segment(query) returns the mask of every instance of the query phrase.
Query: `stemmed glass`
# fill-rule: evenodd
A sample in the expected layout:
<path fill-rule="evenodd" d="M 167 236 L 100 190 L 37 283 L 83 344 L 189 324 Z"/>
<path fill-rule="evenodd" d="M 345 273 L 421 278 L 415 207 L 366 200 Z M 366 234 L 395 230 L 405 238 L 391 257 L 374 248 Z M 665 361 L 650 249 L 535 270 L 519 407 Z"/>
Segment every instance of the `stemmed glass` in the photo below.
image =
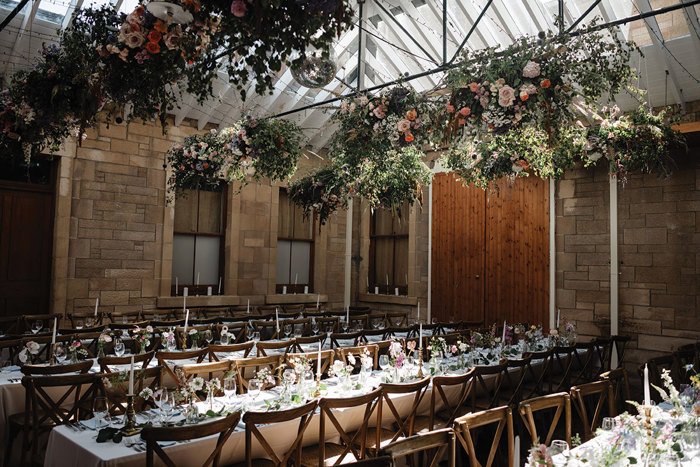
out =
<path fill-rule="evenodd" d="M 256 378 L 254 378 L 248 381 L 248 395 L 250 399 L 250 404 L 254 404 L 257 397 L 258 397 L 261 391 L 262 386 L 262 382 Z"/>
<path fill-rule="evenodd" d="M 166 414 L 166 406 L 168 405 L 169 395 L 168 391 L 166 387 L 162 387 L 158 392 L 155 398 L 155 402 L 160 411 L 161 421 L 161 425 L 167 420 Z"/>
<path fill-rule="evenodd" d="M 559 454 L 567 455 L 569 448 L 569 446 L 567 442 L 563 440 L 553 440 L 549 449 L 549 455 L 552 456 Z"/>
<path fill-rule="evenodd" d="M 313 318 L 311 325 L 311 329 L 314 335 L 318 335 L 319 329 L 319 323 L 314 319 Z"/>
<path fill-rule="evenodd" d="M 54 348 L 54 355 L 55 361 L 59 364 L 63 364 L 67 357 L 67 353 L 65 348 L 60 344 L 56 344 Z"/>
<path fill-rule="evenodd" d="M 389 366 L 389 359 L 388 355 L 381 355 L 379 358 L 379 365 L 382 370 L 382 371 L 386 371 L 386 370 Z"/>
<path fill-rule="evenodd" d="M 285 337 L 287 338 L 291 335 L 292 331 L 292 327 L 291 323 L 284 323 L 283 326 L 283 332 Z"/>
<path fill-rule="evenodd" d="M 345 334 L 346 333 L 347 333 L 349 326 L 349 324 L 345 317 L 341 317 L 341 326 Z"/>
<path fill-rule="evenodd" d="M 114 343 L 114 352 L 117 357 L 120 357 L 124 355 L 125 350 L 125 346 L 123 342 L 120 338 L 115 338 Z"/>
<path fill-rule="evenodd" d="M 304 379 L 303 385 L 305 389 L 305 392 L 304 397 L 305 399 L 307 395 L 308 397 L 309 392 L 313 390 L 314 386 L 314 375 L 313 371 L 311 369 L 307 370 L 303 373 L 303 381 Z"/>
<path fill-rule="evenodd" d="M 208 329 L 204 331 L 204 338 L 207 343 L 207 345 L 210 345 L 213 340 L 213 334 L 211 330 L 209 329 Z"/>
<path fill-rule="evenodd" d="M 290 388 L 294 383 L 296 379 L 296 373 L 292 368 L 288 368 L 283 371 L 283 382 L 284 386 L 283 388 L 284 394 L 283 396 L 285 401 L 289 400 Z"/>
<path fill-rule="evenodd" d="M 37 334 L 43 327 L 43 320 L 39 319 L 37 320 L 35 320 L 32 327 L 32 332 L 33 334 Z"/>
<path fill-rule="evenodd" d="M 223 389 L 224 393 L 229 405 L 233 405 L 233 398 L 235 397 L 237 386 L 236 381 L 234 377 L 230 377 L 223 380 Z"/>
<path fill-rule="evenodd" d="M 96 397 L 93 401 L 93 416 L 96 421 L 95 426 L 95 430 L 99 430 L 103 423 L 105 418 L 109 412 L 107 399 L 104 397 Z"/>

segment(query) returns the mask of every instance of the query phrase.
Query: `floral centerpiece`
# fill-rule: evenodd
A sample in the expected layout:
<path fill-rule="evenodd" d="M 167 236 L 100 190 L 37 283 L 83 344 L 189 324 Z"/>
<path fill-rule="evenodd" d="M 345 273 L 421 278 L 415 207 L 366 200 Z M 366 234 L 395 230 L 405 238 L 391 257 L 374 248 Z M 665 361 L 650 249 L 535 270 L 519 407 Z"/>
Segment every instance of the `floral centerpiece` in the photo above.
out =
<path fill-rule="evenodd" d="M 349 354 L 348 359 L 349 364 L 347 364 L 341 360 L 335 360 L 329 368 L 328 373 L 329 377 L 337 377 L 340 382 L 342 387 L 344 391 L 351 390 L 351 384 L 350 377 L 354 369 L 355 357 Z"/>
<path fill-rule="evenodd" d="M 33 341 L 29 341 L 24 344 L 22 349 L 18 354 L 18 358 L 20 362 L 24 364 L 27 363 L 31 364 L 34 358 L 39 352 L 41 347 L 37 342 Z"/>
<path fill-rule="evenodd" d="M 177 346 L 176 340 L 176 336 L 175 332 L 171 329 L 162 333 L 162 335 L 165 340 L 167 350 L 174 350 Z"/>
<path fill-rule="evenodd" d="M 98 352 L 97 357 L 100 358 L 105 356 L 104 347 L 105 349 L 106 343 L 107 344 L 113 341 L 112 337 L 110 333 L 102 332 L 98 338 L 97 344 Z"/>
<path fill-rule="evenodd" d="M 191 344 L 192 351 L 198 349 L 199 343 L 199 342 L 203 337 L 203 333 L 198 329 L 193 327 L 188 330 L 188 336 L 185 336 L 185 340 L 189 337 Z"/>
<path fill-rule="evenodd" d="M 142 354 L 146 352 L 146 348 L 150 345 L 150 340 L 153 334 L 153 327 L 149 325 L 144 328 L 137 326 L 132 329 L 132 335 L 135 341 L 139 347 L 139 354 Z"/>
<path fill-rule="evenodd" d="M 80 360 L 88 359 L 90 356 L 89 352 L 85 349 L 80 340 L 74 340 L 69 347 L 69 350 L 71 354 L 71 363 L 76 363 Z"/>
<path fill-rule="evenodd" d="M 222 344 L 229 344 L 230 340 L 233 336 L 229 333 L 229 329 L 228 326 L 224 325 L 221 327 L 220 336 L 220 340 Z"/>

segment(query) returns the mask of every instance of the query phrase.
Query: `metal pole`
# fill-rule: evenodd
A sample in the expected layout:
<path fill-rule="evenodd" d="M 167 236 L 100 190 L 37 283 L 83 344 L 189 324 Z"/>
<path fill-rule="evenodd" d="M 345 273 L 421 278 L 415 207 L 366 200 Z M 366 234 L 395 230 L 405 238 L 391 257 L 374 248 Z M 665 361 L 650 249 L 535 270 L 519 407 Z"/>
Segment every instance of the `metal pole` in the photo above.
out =
<path fill-rule="evenodd" d="M 559 32 L 561 35 L 564 31 L 564 0 L 558 0 L 558 10 L 557 23 L 559 28 Z"/>
<path fill-rule="evenodd" d="M 393 14 L 377 1 L 376 6 L 380 8 L 407 36 L 427 57 L 436 64 L 438 64 L 437 60 L 425 49 L 405 27 L 395 18 Z M 360 9 L 362 8 L 360 5 Z"/>
<path fill-rule="evenodd" d="M 19 3 L 0 24 L 0 32 L 14 19 L 16 15 L 20 13 L 24 7 L 25 7 L 29 0 L 23 0 L 19 2 Z"/>
<path fill-rule="evenodd" d="M 700 0 L 688 0 L 686 3 L 678 4 L 649 11 L 645 13 L 635 15 L 595 26 L 585 29 L 572 32 L 568 35 L 573 37 L 593 32 L 658 15 L 700 4 Z M 399 80 L 394 80 L 367 88 L 362 91 L 369 92 L 379 90 L 396 84 L 399 82 L 406 82 L 437 73 L 446 71 L 457 66 L 453 63 L 457 53 L 461 50 L 461 46 L 451 61 L 446 64 L 432 69 L 404 77 Z M 357 91 L 343 96 L 329 99 L 276 114 L 274 117 L 280 117 L 322 106 L 334 103 L 357 94 Z"/>
<path fill-rule="evenodd" d="M 443 0 L 443 18 L 442 31 L 443 51 L 442 64 L 445 65 L 447 60 L 447 0 Z"/>
<path fill-rule="evenodd" d="M 470 29 L 467 33 L 464 39 L 455 52 L 452 58 L 446 65 L 451 66 L 463 48 L 481 20 L 490 6 L 493 0 L 488 0 L 486 4 L 475 21 L 472 25 Z"/>
<path fill-rule="evenodd" d="M 593 10 L 601 1 L 602 0 L 595 0 L 579 18 L 568 28 L 566 32 L 569 33 Z"/>

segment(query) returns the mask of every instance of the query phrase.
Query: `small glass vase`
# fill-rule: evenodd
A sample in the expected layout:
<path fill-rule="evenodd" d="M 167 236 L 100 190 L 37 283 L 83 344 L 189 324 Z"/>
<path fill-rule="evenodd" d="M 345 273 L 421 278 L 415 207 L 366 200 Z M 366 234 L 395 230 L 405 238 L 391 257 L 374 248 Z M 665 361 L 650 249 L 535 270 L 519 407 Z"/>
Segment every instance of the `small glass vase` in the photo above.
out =
<path fill-rule="evenodd" d="M 77 363 L 79 362 L 77 354 L 77 351 L 72 351 L 71 354 L 71 358 L 70 363 L 73 364 Z"/>
<path fill-rule="evenodd" d="M 195 424 L 198 422 L 199 412 L 198 408 L 193 399 L 191 399 L 186 409 L 186 414 L 185 412 L 186 420 L 186 424 Z"/>
<path fill-rule="evenodd" d="M 198 343 L 196 339 L 192 339 L 191 348 L 190 350 L 194 351 L 199 350 Z"/>
<path fill-rule="evenodd" d="M 104 348 L 104 346 L 103 345 L 99 345 L 98 348 L 97 358 L 101 358 L 105 357 Z"/>
<path fill-rule="evenodd" d="M 140 344 L 139 349 L 139 354 L 145 354 L 146 352 L 146 347 L 145 342 L 144 344 Z"/>
<path fill-rule="evenodd" d="M 359 385 L 364 386 L 367 382 L 371 374 L 371 367 L 367 367 L 363 366 L 359 374 Z"/>
<path fill-rule="evenodd" d="M 346 374 L 341 376 L 341 390 L 345 393 L 350 392 L 352 389 L 352 381 L 349 374 Z"/>

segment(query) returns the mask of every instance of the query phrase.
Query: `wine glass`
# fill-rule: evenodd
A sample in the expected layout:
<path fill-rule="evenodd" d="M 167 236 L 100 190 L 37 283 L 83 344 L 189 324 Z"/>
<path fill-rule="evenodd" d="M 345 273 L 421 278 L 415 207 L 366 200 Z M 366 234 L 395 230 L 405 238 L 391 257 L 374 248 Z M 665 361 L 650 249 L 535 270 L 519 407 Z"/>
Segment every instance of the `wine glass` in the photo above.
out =
<path fill-rule="evenodd" d="M 305 398 L 307 398 L 308 392 L 312 390 L 313 387 L 314 389 L 314 375 L 313 371 L 311 369 L 307 370 L 303 373 L 303 385 L 305 389 L 304 399 Z"/>
<path fill-rule="evenodd" d="M 125 351 L 125 346 L 121 338 L 115 338 L 114 343 L 114 352 L 117 357 L 120 357 L 124 355 Z"/>
<path fill-rule="evenodd" d="M 283 326 L 283 331 L 286 338 L 287 336 L 287 338 L 291 335 L 292 331 L 292 327 L 291 323 L 284 323 Z"/>
<path fill-rule="evenodd" d="M 568 443 L 563 440 L 553 440 L 550 447 L 548 451 L 549 455 L 552 456 L 559 454 L 564 454 L 565 456 L 569 449 Z"/>
<path fill-rule="evenodd" d="M 38 319 L 34 321 L 32 328 L 32 332 L 33 334 L 37 334 L 43 327 L 43 320 L 39 319 Z"/>
<path fill-rule="evenodd" d="M 311 324 L 311 328 L 314 335 L 318 335 L 319 329 L 319 323 L 314 319 Z"/>
<path fill-rule="evenodd" d="M 349 324 L 347 320 L 343 317 L 341 317 L 341 326 L 344 332 L 347 333 L 349 326 Z"/>
<path fill-rule="evenodd" d="M 108 413 L 108 403 L 106 397 L 97 397 L 93 399 L 93 416 L 96 420 L 95 425 L 96 430 L 100 428 L 103 424 L 104 420 Z"/>
<path fill-rule="evenodd" d="M 251 400 L 251 403 L 254 403 L 256 399 L 259 395 L 261 391 L 262 386 L 262 382 L 256 378 L 254 378 L 248 381 L 248 395 Z"/>
<path fill-rule="evenodd" d="M 168 405 L 169 395 L 168 391 L 166 387 L 162 387 L 158 392 L 155 398 L 155 402 L 160 412 L 161 420 L 161 424 L 163 424 L 167 418 L 166 415 L 166 406 Z"/>
<path fill-rule="evenodd" d="M 223 380 L 223 390 L 226 398 L 231 405 L 232 400 L 235 396 L 237 387 L 236 381 L 234 377 L 230 377 Z"/>
<path fill-rule="evenodd" d="M 389 359 L 388 355 L 381 355 L 379 358 L 379 364 L 380 368 L 384 371 L 389 367 Z"/>
<path fill-rule="evenodd" d="M 63 345 L 59 344 L 56 344 L 54 348 L 54 355 L 55 361 L 59 364 L 63 364 L 67 357 L 67 352 Z"/>
<path fill-rule="evenodd" d="M 211 330 L 210 329 L 208 329 L 203 332 L 204 338 L 208 345 L 210 345 L 213 340 L 213 335 Z"/>
<path fill-rule="evenodd" d="M 295 338 L 302 337 L 302 336 L 304 325 L 293 325 L 293 334 Z"/>
<path fill-rule="evenodd" d="M 609 417 L 604 417 L 602 421 L 601 428 L 603 430 L 607 432 L 608 432 L 612 431 L 615 425 L 614 420 L 613 418 Z"/>
<path fill-rule="evenodd" d="M 296 374 L 293 368 L 286 368 L 283 372 L 284 389 L 285 395 L 288 394 L 289 390 L 291 386 L 296 380 Z"/>
<path fill-rule="evenodd" d="M 260 331 L 254 331 L 252 334 L 252 338 L 255 343 L 259 342 L 261 337 L 260 335 Z"/>
<path fill-rule="evenodd" d="M 166 338 L 166 350 L 169 352 L 171 352 L 175 350 L 176 348 L 176 339 L 174 338 L 172 339 Z"/>

